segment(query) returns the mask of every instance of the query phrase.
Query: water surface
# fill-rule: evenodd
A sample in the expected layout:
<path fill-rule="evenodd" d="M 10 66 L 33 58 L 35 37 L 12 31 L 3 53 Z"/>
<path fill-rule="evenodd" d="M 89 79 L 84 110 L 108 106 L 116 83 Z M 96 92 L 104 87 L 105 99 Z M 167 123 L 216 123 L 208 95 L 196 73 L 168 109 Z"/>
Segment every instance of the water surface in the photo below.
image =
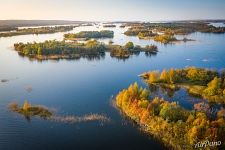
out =
<path fill-rule="evenodd" d="M 113 39 L 103 39 L 99 40 L 106 43 L 111 40 L 116 44 L 124 44 L 129 41 L 133 41 L 136 44 L 143 46 L 150 44 L 156 44 L 159 49 L 159 53 L 155 56 L 146 57 L 143 52 L 138 56 L 133 56 L 125 61 L 112 58 L 107 52 L 105 57 L 99 60 L 92 60 L 82 59 L 76 60 L 44 61 L 40 62 L 36 61 L 31 61 L 27 58 L 20 57 L 13 49 L 13 44 L 17 42 L 31 42 L 35 41 L 40 42 L 47 40 L 63 40 L 63 34 L 69 32 L 51 34 L 33 35 L 25 35 L 10 37 L 0 38 L 0 80 L 5 79 L 9 80 L 8 82 L 0 83 L 0 149 L 5 150 L 10 150 L 14 149 L 21 150 L 36 150 L 45 149 L 60 150 L 64 149 L 68 150 L 77 149 L 136 149 L 163 149 L 160 143 L 143 133 L 132 123 L 124 118 L 115 108 L 111 106 L 111 97 L 117 94 L 121 89 L 126 88 L 132 83 L 136 81 L 141 85 L 147 87 L 147 85 L 137 76 L 145 71 L 154 70 L 161 70 L 165 68 L 181 68 L 189 66 L 212 68 L 219 70 L 225 67 L 225 34 L 212 34 L 194 33 L 186 36 L 197 41 L 165 45 L 147 40 L 140 40 L 136 37 L 127 37 L 122 33 L 127 29 L 119 28 L 119 23 L 116 28 L 106 28 L 114 31 L 115 35 Z M 29 122 L 23 117 L 7 110 L 7 104 L 13 101 L 18 101 L 21 105 L 26 98 L 32 104 L 38 104 L 57 109 L 57 114 L 62 115 L 78 115 L 80 116 L 91 113 L 96 113 L 103 114 L 111 118 L 112 121 L 103 125 L 98 122 L 87 122 L 72 124 L 57 123 L 36 118 L 32 118 Z M 186 108 L 192 108 L 193 104 L 189 102 L 187 94 L 181 90 L 178 94 L 174 94 L 174 97 L 168 97 L 172 101 L 179 101 L 182 106 Z M 77 27 L 71 32 L 78 32 L 84 30 L 101 30 L 103 27 L 97 28 L 96 26 Z M 26 86 L 32 87 L 32 91 L 27 92 Z M 163 93 L 161 97 L 167 97 Z M 177 38 L 184 38 L 179 36 Z"/>

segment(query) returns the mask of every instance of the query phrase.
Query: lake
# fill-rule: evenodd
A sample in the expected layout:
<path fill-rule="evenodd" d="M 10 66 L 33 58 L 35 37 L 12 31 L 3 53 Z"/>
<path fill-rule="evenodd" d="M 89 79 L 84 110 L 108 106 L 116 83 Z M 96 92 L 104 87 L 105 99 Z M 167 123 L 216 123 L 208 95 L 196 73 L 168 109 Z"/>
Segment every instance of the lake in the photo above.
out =
<path fill-rule="evenodd" d="M 196 40 L 188 42 L 164 45 L 150 40 L 140 40 L 136 37 L 129 37 L 122 34 L 127 28 L 119 28 L 119 23 L 116 28 L 106 28 L 115 32 L 114 39 L 103 39 L 99 40 L 106 43 L 111 40 L 116 44 L 124 44 L 129 41 L 142 46 L 153 44 L 157 45 L 159 50 L 158 54 L 154 56 L 147 56 L 143 53 L 137 56 L 133 56 L 126 60 L 120 60 L 112 57 L 107 52 L 104 58 L 97 60 L 88 60 L 84 58 L 77 60 L 41 61 L 43 62 L 34 61 L 21 57 L 13 49 L 13 44 L 19 42 L 41 42 L 47 40 L 63 40 L 63 33 L 70 33 L 70 32 L 36 35 L 25 35 L 10 37 L 0 38 L 0 80 L 9 80 L 6 82 L 0 82 L 0 150 L 31 150 L 50 149 L 54 150 L 91 149 L 128 149 L 132 150 L 145 149 L 163 149 L 160 143 L 144 133 L 133 123 L 122 116 L 119 111 L 112 106 L 112 98 L 120 91 L 136 81 L 144 87 L 148 86 L 137 76 L 145 71 L 154 70 L 160 70 L 172 68 L 181 68 L 191 66 L 219 69 L 225 68 L 225 34 L 216 34 L 194 33 L 184 37 Z M 68 116 L 73 115 L 81 116 L 93 113 L 103 114 L 111 119 L 110 123 L 90 122 L 84 122 L 72 124 L 66 124 L 62 122 L 56 122 L 33 118 L 29 121 L 20 115 L 9 111 L 7 107 L 10 102 L 16 101 L 20 104 L 23 104 L 24 100 L 28 100 L 32 104 L 44 105 L 50 108 L 55 109 L 58 115 Z M 172 101 L 178 101 L 184 107 L 188 109 L 192 108 L 193 104 L 190 99 L 197 100 L 202 100 L 188 96 L 184 90 L 180 90 L 171 97 L 160 91 L 160 96 L 165 97 Z M 102 30 L 102 24 L 100 27 L 96 26 L 87 26 L 74 28 L 73 32 L 96 30 Z M 183 36 L 177 36 L 177 38 L 183 38 Z M 27 90 L 28 86 L 30 90 Z"/>

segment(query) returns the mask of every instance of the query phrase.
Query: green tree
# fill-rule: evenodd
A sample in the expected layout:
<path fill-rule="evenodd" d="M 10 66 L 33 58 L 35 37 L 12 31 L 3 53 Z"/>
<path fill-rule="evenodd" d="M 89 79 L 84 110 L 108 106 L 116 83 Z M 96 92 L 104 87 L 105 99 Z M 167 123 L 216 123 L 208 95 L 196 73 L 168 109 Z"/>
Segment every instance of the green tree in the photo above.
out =
<path fill-rule="evenodd" d="M 38 51 L 38 55 L 42 55 L 43 53 L 42 47 L 41 49 L 39 46 Z"/>
<path fill-rule="evenodd" d="M 133 42 L 128 42 L 127 44 L 126 42 L 125 48 L 129 50 L 131 50 L 135 47 L 134 46 Z"/>
<path fill-rule="evenodd" d="M 147 89 L 143 89 L 140 94 L 140 99 L 148 99 L 149 95 L 149 93 Z"/>

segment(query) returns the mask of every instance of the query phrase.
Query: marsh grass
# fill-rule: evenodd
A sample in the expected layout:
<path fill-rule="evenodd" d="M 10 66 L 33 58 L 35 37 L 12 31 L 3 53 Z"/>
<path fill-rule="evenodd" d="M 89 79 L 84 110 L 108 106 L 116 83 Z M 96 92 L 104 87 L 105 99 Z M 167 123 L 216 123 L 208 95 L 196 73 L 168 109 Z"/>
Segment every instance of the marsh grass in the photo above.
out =
<path fill-rule="evenodd" d="M 49 109 L 48 107 L 39 105 L 31 106 L 26 100 L 23 107 L 19 106 L 17 102 L 13 102 L 8 105 L 8 108 L 12 111 L 22 115 L 28 120 L 29 120 L 33 117 L 37 116 L 43 119 L 57 122 L 68 123 L 72 123 L 70 124 L 85 122 L 98 121 L 102 123 L 106 123 L 111 121 L 111 119 L 106 116 L 107 115 L 93 113 L 84 115 L 82 116 L 71 115 L 65 116 L 55 115 L 54 112 L 56 112 L 56 109 Z M 27 105 L 28 106 L 24 107 L 26 103 Z"/>
<path fill-rule="evenodd" d="M 112 120 L 104 115 L 100 114 L 87 114 L 83 116 L 77 116 L 73 115 L 69 116 L 53 116 L 49 119 L 52 121 L 65 123 L 69 123 L 71 124 L 84 122 L 99 121 L 103 123 L 111 122 L 109 121 Z"/>

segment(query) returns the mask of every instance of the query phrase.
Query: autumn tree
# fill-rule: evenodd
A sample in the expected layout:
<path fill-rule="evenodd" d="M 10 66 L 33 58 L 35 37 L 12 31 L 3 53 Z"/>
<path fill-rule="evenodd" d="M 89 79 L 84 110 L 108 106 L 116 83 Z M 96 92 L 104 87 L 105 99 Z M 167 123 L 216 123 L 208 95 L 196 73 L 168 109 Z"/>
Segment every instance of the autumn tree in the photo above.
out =
<path fill-rule="evenodd" d="M 160 80 L 164 82 L 168 82 L 169 81 L 169 77 L 167 71 L 165 70 L 163 70 L 160 75 Z"/>
<path fill-rule="evenodd" d="M 29 109 L 30 105 L 26 99 L 23 105 L 23 110 L 26 111 Z"/>
<path fill-rule="evenodd" d="M 174 69 L 170 69 L 168 73 L 169 81 L 169 83 L 174 84 L 176 81 L 176 75 Z"/>
<path fill-rule="evenodd" d="M 209 96 L 217 95 L 222 93 L 221 84 L 221 78 L 215 77 L 210 83 L 209 82 L 207 86 L 209 86 L 203 91 L 204 95 Z"/>
<path fill-rule="evenodd" d="M 159 77 L 159 72 L 157 71 L 153 71 L 149 73 L 149 81 L 148 79 L 149 83 L 153 83 L 158 81 Z"/>

